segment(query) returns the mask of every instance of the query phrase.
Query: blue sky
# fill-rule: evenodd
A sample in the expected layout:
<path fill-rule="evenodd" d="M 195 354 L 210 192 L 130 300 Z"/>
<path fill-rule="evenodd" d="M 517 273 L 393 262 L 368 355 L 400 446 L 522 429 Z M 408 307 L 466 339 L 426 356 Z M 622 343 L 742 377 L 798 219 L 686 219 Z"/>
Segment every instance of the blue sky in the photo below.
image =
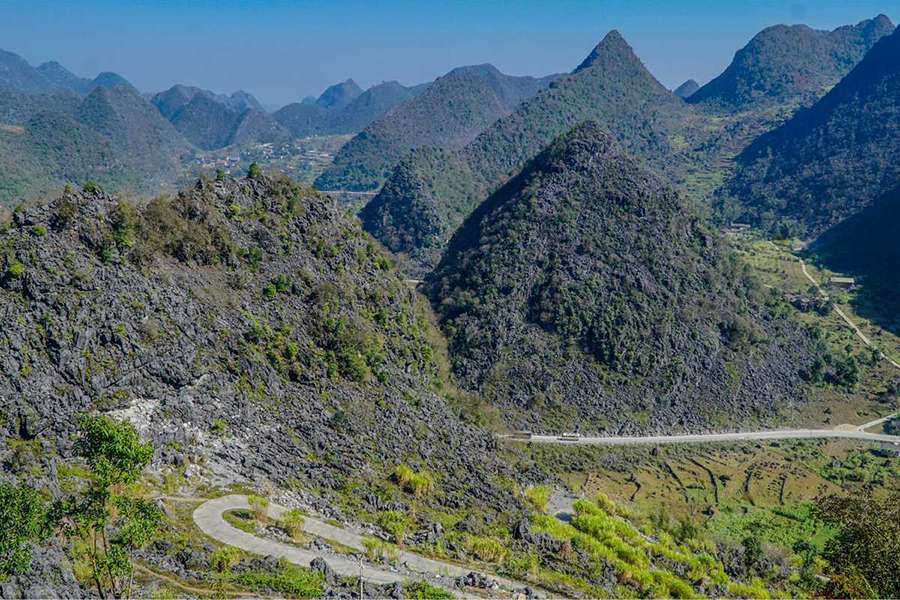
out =
<path fill-rule="evenodd" d="M 763 27 L 778 23 L 803 23 L 829 29 L 884 13 L 896 21 L 900 14 L 900 0 L 591 0 L 455 0 L 258 0 L 254 2 L 234 0 L 0 0 L 0 47 L 20 54 L 34 64 L 55 59 L 79 75 L 92 76 L 104 69 L 122 74 L 143 91 L 158 91 L 178 82 L 229 92 L 242 87 L 272 106 L 319 94 L 328 84 L 351 77 L 365 87 L 391 78 L 407 85 L 431 80 L 458 65 L 491 62 L 506 73 L 539 75 L 572 70 L 609 29 L 619 29 L 659 81 L 672 88 L 691 76 L 702 83 L 722 71 L 738 48 Z"/>

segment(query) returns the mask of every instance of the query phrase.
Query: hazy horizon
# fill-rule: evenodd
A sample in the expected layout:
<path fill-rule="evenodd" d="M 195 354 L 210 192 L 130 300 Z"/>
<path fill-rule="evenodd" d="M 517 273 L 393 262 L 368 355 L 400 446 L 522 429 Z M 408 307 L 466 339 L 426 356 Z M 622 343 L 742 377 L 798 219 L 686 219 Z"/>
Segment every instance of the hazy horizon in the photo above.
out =
<path fill-rule="evenodd" d="M 885 13 L 893 20 L 900 1 L 816 2 L 761 1 L 739 4 L 693 0 L 680 3 L 564 0 L 550 4 L 531 1 L 456 2 L 426 7 L 409 1 L 332 3 L 316 1 L 182 2 L 118 4 L 109 0 L 74 2 L 9 0 L 0 4 L 0 48 L 19 54 L 35 66 L 54 59 L 79 76 L 93 77 L 100 71 L 115 71 L 145 92 L 158 92 L 178 83 L 229 93 L 242 88 L 269 106 L 278 106 L 320 94 L 328 85 L 351 77 L 364 88 L 391 79 L 409 85 L 430 81 L 457 66 L 490 63 L 507 74 L 537 76 L 572 70 L 609 30 L 618 29 L 655 76 L 670 89 L 692 77 L 702 84 L 723 71 L 737 50 L 762 28 L 777 24 L 805 24 L 820 29 L 831 29 Z"/>

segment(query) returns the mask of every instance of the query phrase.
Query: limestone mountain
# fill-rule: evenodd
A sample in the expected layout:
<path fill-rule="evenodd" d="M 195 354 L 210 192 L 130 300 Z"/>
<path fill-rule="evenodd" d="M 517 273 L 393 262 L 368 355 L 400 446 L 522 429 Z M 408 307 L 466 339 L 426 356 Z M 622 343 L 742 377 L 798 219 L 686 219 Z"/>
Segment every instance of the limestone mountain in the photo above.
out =
<path fill-rule="evenodd" d="M 17 54 L 0 49 L 0 91 L 8 92 L 37 93 L 46 93 L 63 89 L 32 66 Z"/>
<path fill-rule="evenodd" d="M 131 87 L 119 86 L 112 88 L 96 87 L 85 98 L 70 92 L 47 94 L 0 93 L 0 111 L 7 126 L 0 131 L 0 164 L 4 165 L 0 179 L 0 202 L 19 201 L 35 195 L 42 195 L 66 182 L 80 183 L 93 180 L 111 188 L 141 193 L 172 184 L 179 175 L 181 154 L 190 151 L 190 145 L 164 118 Z"/>
<path fill-rule="evenodd" d="M 153 97 L 152 101 L 158 109 L 191 144 L 203 150 L 212 150 L 239 143 L 265 143 L 287 139 L 291 135 L 269 115 L 255 108 L 259 103 L 251 96 L 243 92 L 236 92 L 230 96 L 217 94 L 197 88 L 178 85 Z"/>
<path fill-rule="evenodd" d="M 438 268 L 428 277 L 427 292 L 449 338 L 452 364 L 463 385 L 494 403 L 513 427 L 539 425 L 548 430 L 582 429 L 625 433 L 659 429 L 701 429 L 723 414 L 743 421 L 768 418 L 781 407 L 805 398 L 797 373 L 811 362 L 806 335 L 786 321 L 774 317 L 762 302 L 763 290 L 753 284 L 721 239 L 690 211 L 676 190 L 620 150 L 618 143 L 597 124 L 588 122 L 557 140 L 482 204 L 456 233 Z"/>
<path fill-rule="evenodd" d="M 676 88 L 673 92 L 676 96 L 686 99 L 690 97 L 700 89 L 699 85 L 694 79 L 689 79 Z"/>
<path fill-rule="evenodd" d="M 464 424 L 457 409 L 433 392 L 445 376 L 437 360 L 441 351 L 427 306 L 356 223 L 329 198 L 288 181 L 261 178 L 202 182 L 174 197 L 160 197 L 139 208 L 98 191 L 66 194 L 52 203 L 16 213 L 12 226 L 0 231 L 0 313 L 17 315 L 3 330 L 0 352 L 0 395 L 10 400 L 0 407 L 0 445 L 6 457 L 12 439 L 39 437 L 46 451 L 36 461 L 51 475 L 55 450 L 69 445 L 79 412 L 96 411 L 134 421 L 157 448 L 160 465 L 185 456 L 205 466 L 210 477 L 268 479 L 282 485 L 300 485 L 333 500 L 343 486 L 352 485 L 363 499 L 398 464 L 410 462 L 439 475 L 440 503 L 458 507 L 487 503 L 499 509 L 516 502 L 486 474 L 512 474 L 489 449 L 497 445 L 486 431 Z"/>
<path fill-rule="evenodd" d="M 83 101 L 77 113 L 78 121 L 108 138 L 122 154 L 123 160 L 145 170 L 145 176 L 149 179 L 164 178 L 179 169 L 178 156 L 190 149 L 185 140 L 160 113 L 129 86 L 116 86 L 112 88 L 96 87 Z"/>
<path fill-rule="evenodd" d="M 355 81 L 348 79 L 346 81 L 330 86 L 321 94 L 316 103 L 326 109 L 340 109 L 347 105 L 363 93 L 363 91 Z"/>
<path fill-rule="evenodd" d="M 206 98 L 222 105 L 234 112 L 241 113 L 249 109 L 264 112 L 262 107 L 258 100 L 249 93 L 239 90 L 229 95 L 221 94 L 195 87 L 176 84 L 167 90 L 153 95 L 150 100 L 167 119 L 171 120 L 176 113 L 199 95 L 205 96 Z"/>
<path fill-rule="evenodd" d="M 273 115 L 280 124 L 285 127 L 296 137 L 357 133 L 374 121 L 404 102 L 422 93 L 427 85 L 405 87 L 394 80 L 373 86 L 345 105 L 331 108 L 327 108 L 315 102 L 303 102 L 290 104 L 282 108 Z"/>
<path fill-rule="evenodd" d="M 410 151 L 421 146 L 436 146 L 444 148 L 460 148 L 499 118 L 510 113 L 524 100 L 531 97 L 549 84 L 552 78 L 515 77 L 503 74 L 490 64 L 456 68 L 436 80 L 420 95 L 402 105 L 367 127 L 339 151 L 332 166 L 315 183 L 321 189 L 368 190 L 378 188 L 389 175 L 394 166 Z"/>
<path fill-rule="evenodd" d="M 862 279 L 866 289 L 876 300 L 880 314 L 869 317 L 883 322 L 894 329 L 900 327 L 900 240 L 900 186 L 884 194 L 863 210 L 843 221 L 820 236 L 811 247 L 810 251 L 832 269 L 850 274 Z"/>
<path fill-rule="evenodd" d="M 739 170 L 728 186 L 728 192 L 740 200 L 746 217 L 768 228 L 779 228 L 784 233 L 813 236 L 862 209 L 872 201 L 900 184 L 900 48 L 900 30 L 878 42 L 857 66 L 826 95 L 809 109 L 799 112 L 782 126 L 754 141 L 738 158 Z"/>
<path fill-rule="evenodd" d="M 678 179 L 687 158 L 676 142 L 694 117 L 692 109 L 660 84 L 644 66 L 618 32 L 612 30 L 594 49 L 572 74 L 558 78 L 548 88 L 520 105 L 513 113 L 496 121 L 462 149 L 458 157 L 436 161 L 431 150 L 407 157 L 382 190 L 361 213 L 365 228 L 394 252 L 409 257 L 407 268 L 418 275 L 431 269 L 452 232 L 479 203 L 557 137 L 583 121 L 596 120 L 609 130 L 629 152 L 648 161 L 662 172 Z M 431 233 L 424 237 L 408 230 L 426 222 Z"/>
<path fill-rule="evenodd" d="M 91 80 L 77 76 L 56 61 L 49 61 L 38 66 L 36 70 L 56 87 L 62 89 L 66 89 L 81 94 L 88 94 L 94 85 Z"/>
<path fill-rule="evenodd" d="M 831 31 L 816 30 L 804 25 L 778 25 L 764 29 L 735 54 L 733 61 L 723 73 L 702 87 L 690 97 L 690 102 L 715 105 L 730 110 L 740 110 L 754 106 L 790 101 L 808 104 L 820 97 L 853 68 L 880 38 L 891 33 L 895 27 L 885 14 L 852 26 L 844 26 Z"/>

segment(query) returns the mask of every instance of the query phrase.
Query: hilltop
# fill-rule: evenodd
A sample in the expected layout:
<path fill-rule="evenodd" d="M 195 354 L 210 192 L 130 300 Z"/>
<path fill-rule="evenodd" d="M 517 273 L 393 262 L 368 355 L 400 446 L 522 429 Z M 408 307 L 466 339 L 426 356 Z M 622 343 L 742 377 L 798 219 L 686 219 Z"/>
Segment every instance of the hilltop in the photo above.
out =
<path fill-rule="evenodd" d="M 405 87 L 394 80 L 376 85 L 354 97 L 351 101 L 334 106 L 325 106 L 318 100 L 289 104 L 278 111 L 272 116 L 295 137 L 356 133 L 404 102 L 422 93 L 427 85 Z"/>
<path fill-rule="evenodd" d="M 900 129 L 900 31 L 895 31 L 892 35 L 882 38 L 853 70 L 820 100 L 807 110 L 799 112 L 782 126 L 758 138 L 738 158 L 738 171 L 726 187 L 727 192 L 738 199 L 745 216 L 764 227 L 782 234 L 813 237 L 863 208 L 900 183 L 900 171 L 896 158 L 900 153 L 898 144 Z"/>
<path fill-rule="evenodd" d="M 499 118 L 510 113 L 520 103 L 548 85 L 552 78 L 515 77 L 503 74 L 490 64 L 456 68 L 431 83 L 426 90 L 370 125 L 344 146 L 335 158 L 334 165 L 317 180 L 316 185 L 319 189 L 369 190 L 378 188 L 390 174 L 392 169 L 409 151 L 422 146 L 435 146 L 443 148 L 460 148 Z"/>
<path fill-rule="evenodd" d="M 728 69 L 690 96 L 689 103 L 702 103 L 729 110 L 743 110 L 754 106 L 793 101 L 803 104 L 808 104 L 820 97 L 852 69 L 873 45 L 882 37 L 891 33 L 895 27 L 885 14 L 852 26 L 844 26 L 831 31 L 816 30 L 804 25 L 778 25 L 767 28 L 758 34 L 745 46 L 737 52 Z"/>
<path fill-rule="evenodd" d="M 572 74 L 560 77 L 545 90 L 520 105 L 512 114 L 499 119 L 459 151 L 458 156 L 433 160 L 433 150 L 418 151 L 405 158 L 381 191 L 360 214 L 366 229 L 394 252 L 409 257 L 408 270 L 418 274 L 430 270 L 450 236 L 468 214 L 490 193 L 557 137 L 581 122 L 593 119 L 608 129 L 627 150 L 675 179 L 679 177 L 685 161 L 682 150 L 674 145 L 692 119 L 692 109 L 661 85 L 647 70 L 618 32 L 612 31 L 602 40 Z M 414 230 L 423 226 L 433 230 L 426 236 L 417 235 Z"/>
<path fill-rule="evenodd" d="M 745 423 L 769 420 L 781 407 L 804 401 L 805 393 L 799 373 L 812 363 L 811 343 L 806 334 L 786 320 L 774 317 L 764 303 L 762 289 L 754 285 L 720 238 L 704 226 L 674 189 L 620 150 L 620 145 L 596 123 L 586 123 L 558 139 L 478 208 L 454 236 L 439 266 L 428 278 L 427 292 L 449 338 L 453 369 L 464 386 L 495 404 L 511 426 L 627 433 L 650 430 L 699 430 L 723 416 Z"/>

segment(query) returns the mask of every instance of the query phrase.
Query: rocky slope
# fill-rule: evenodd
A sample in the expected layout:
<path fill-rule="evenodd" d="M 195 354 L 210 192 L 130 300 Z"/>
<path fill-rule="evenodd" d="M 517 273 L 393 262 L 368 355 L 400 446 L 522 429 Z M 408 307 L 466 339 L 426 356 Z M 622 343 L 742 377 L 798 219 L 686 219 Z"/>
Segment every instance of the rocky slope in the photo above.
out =
<path fill-rule="evenodd" d="M 729 110 L 744 110 L 753 106 L 792 101 L 808 104 L 818 98 L 852 69 L 872 46 L 882 37 L 891 33 L 895 27 L 886 16 L 880 15 L 852 26 L 844 26 L 831 31 L 819 31 L 804 25 L 787 26 L 779 25 L 767 28 L 755 36 L 745 47 L 738 51 L 729 67 L 720 75 L 705 85 L 690 97 L 690 102 L 708 104 Z"/>
<path fill-rule="evenodd" d="M 436 476 L 434 502 L 446 506 L 490 505 L 496 511 L 515 502 L 489 478 L 508 471 L 493 454 L 494 441 L 488 433 L 465 424 L 459 412 L 433 391 L 447 385 L 439 366 L 440 348 L 427 305 L 390 265 L 390 260 L 330 199 L 288 181 L 263 178 L 200 183 L 172 199 L 160 198 L 140 209 L 100 192 L 72 192 L 47 205 L 16 213 L 13 223 L 0 233 L 0 311 L 6 324 L 0 336 L 0 396 L 8 400 L 0 408 L 0 455 L 9 456 L 10 445 L 24 439 L 44 449 L 22 472 L 6 463 L 4 468 L 51 489 L 58 456 L 68 456 L 77 413 L 93 409 L 133 421 L 155 444 L 158 461 L 167 464 L 189 460 L 214 481 L 265 480 L 316 491 L 327 499 L 346 489 L 361 499 L 399 463 L 430 469 Z"/>
<path fill-rule="evenodd" d="M 575 429 L 616 432 L 701 430 L 724 418 L 744 424 L 773 417 L 783 407 L 804 401 L 799 373 L 813 361 L 807 335 L 766 308 L 762 290 L 753 284 L 719 238 L 704 227 L 675 190 L 619 150 L 619 145 L 598 125 L 588 122 L 559 139 L 480 206 L 456 233 L 440 265 L 428 279 L 428 292 L 449 338 L 454 369 L 464 386 L 496 404 L 511 425 L 554 431 Z"/>
<path fill-rule="evenodd" d="M 643 158 L 673 178 L 678 178 L 687 158 L 677 139 L 683 139 L 693 117 L 692 109 L 661 85 L 647 70 L 618 32 L 613 31 L 606 36 L 572 74 L 559 78 L 546 90 L 525 102 L 511 114 L 497 121 L 461 150 L 457 157 L 434 160 L 432 150 L 414 153 L 405 160 L 382 190 L 361 213 L 365 228 L 394 252 L 410 258 L 407 268 L 416 275 L 430 270 L 450 236 L 468 214 L 488 195 L 554 139 L 579 123 L 591 119 L 600 122 L 632 153 Z M 422 227 L 435 230 L 427 236 L 418 235 L 414 230 Z"/>
<path fill-rule="evenodd" d="M 745 212 L 744 217 L 781 233 L 814 236 L 858 211 L 900 183 L 900 107 L 900 31 L 895 31 L 892 35 L 882 38 L 855 68 L 826 95 L 809 109 L 798 113 L 782 126 L 754 141 L 738 158 L 739 171 L 726 187 L 729 193 L 740 200 Z"/>
<path fill-rule="evenodd" d="M 499 118 L 510 113 L 520 103 L 548 85 L 551 78 L 514 77 L 503 74 L 490 64 L 457 68 L 437 79 L 420 95 L 370 125 L 344 146 L 335 158 L 334 165 L 319 178 L 316 184 L 319 189 L 369 190 L 379 187 L 390 174 L 392 169 L 409 151 L 422 146 L 435 146 L 443 148 L 460 148 Z"/>

